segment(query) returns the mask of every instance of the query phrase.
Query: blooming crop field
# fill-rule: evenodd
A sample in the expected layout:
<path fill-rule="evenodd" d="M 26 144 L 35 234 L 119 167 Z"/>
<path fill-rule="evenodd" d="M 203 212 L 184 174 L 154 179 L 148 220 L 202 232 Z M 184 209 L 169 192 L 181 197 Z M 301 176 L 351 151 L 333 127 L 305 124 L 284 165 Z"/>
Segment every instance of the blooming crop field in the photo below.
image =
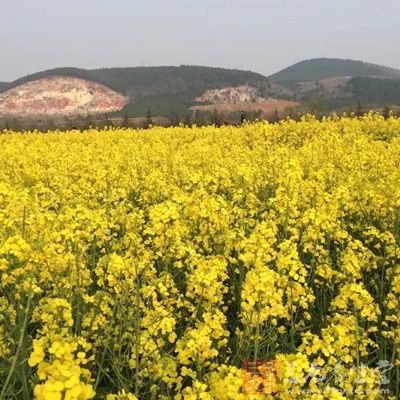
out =
<path fill-rule="evenodd" d="M 398 399 L 400 395 L 400 119 L 369 115 L 362 118 L 335 118 L 319 121 L 307 116 L 301 122 L 285 121 L 278 124 L 259 123 L 233 127 L 155 128 L 140 131 L 120 129 L 24 134 L 5 132 L 0 138 L 0 400 L 149 399 Z"/>

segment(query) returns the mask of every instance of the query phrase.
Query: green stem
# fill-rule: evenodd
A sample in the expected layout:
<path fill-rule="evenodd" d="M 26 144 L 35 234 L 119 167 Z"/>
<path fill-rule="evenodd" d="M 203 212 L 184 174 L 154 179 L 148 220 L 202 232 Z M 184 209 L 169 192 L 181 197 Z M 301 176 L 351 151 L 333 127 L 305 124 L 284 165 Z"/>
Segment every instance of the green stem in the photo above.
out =
<path fill-rule="evenodd" d="M 22 327 L 20 328 L 20 332 L 17 349 L 15 354 L 12 360 L 11 366 L 0 395 L 0 400 L 4 400 L 6 395 L 9 384 L 14 373 L 16 367 L 19 354 L 22 348 L 26 330 L 28 319 L 31 301 L 31 295 L 28 299 L 27 307 L 26 310 Z"/>
<path fill-rule="evenodd" d="M 257 313 L 256 332 L 255 344 L 254 355 L 254 361 L 257 361 L 259 344 L 260 326 L 260 319 L 261 297 L 259 294 L 259 297 L 257 307 Z"/>

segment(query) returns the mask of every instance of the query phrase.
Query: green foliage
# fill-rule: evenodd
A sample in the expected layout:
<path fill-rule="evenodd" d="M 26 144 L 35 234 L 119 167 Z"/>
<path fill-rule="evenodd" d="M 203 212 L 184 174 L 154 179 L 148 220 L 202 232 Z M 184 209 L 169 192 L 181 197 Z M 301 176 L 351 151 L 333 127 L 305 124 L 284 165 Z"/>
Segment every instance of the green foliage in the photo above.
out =
<path fill-rule="evenodd" d="M 379 65 L 371 64 L 359 61 L 339 59 L 318 58 L 316 59 L 306 60 L 293 65 L 269 77 L 270 81 L 277 82 L 312 81 L 324 79 L 339 76 L 349 76 L 353 77 L 358 76 L 364 76 L 388 78 L 396 78 L 400 79 L 400 70 L 397 70 L 385 67 Z"/>
<path fill-rule="evenodd" d="M 348 87 L 352 92 L 354 101 L 369 101 L 367 102 L 373 105 L 400 104 L 400 80 L 384 79 L 378 79 L 363 77 L 357 77 L 348 82 Z"/>
<path fill-rule="evenodd" d="M 166 117 L 174 124 L 178 121 L 185 121 L 190 107 L 196 104 L 195 98 L 201 96 L 207 90 L 247 84 L 256 87 L 258 96 L 266 98 L 270 97 L 298 101 L 302 113 L 310 112 L 319 116 L 328 114 L 333 111 L 339 112 L 344 111 L 356 112 L 360 101 L 365 109 L 389 107 L 400 105 L 400 71 L 377 65 L 369 64 L 358 61 L 321 58 L 298 63 L 268 78 L 260 74 L 245 71 L 195 66 L 116 68 L 89 70 L 74 68 L 60 68 L 32 74 L 11 83 L 0 83 L 0 92 L 34 80 L 55 76 L 68 76 L 97 82 L 129 97 L 130 101 L 121 111 L 108 114 L 111 120 L 123 119 L 121 126 L 130 126 L 133 118 L 146 118 L 146 125 L 150 125 L 148 115 L 149 107 L 151 110 L 151 117 Z M 210 112 L 196 115 L 188 114 L 197 125 L 207 124 L 240 123 L 240 114 L 231 113 L 221 117 Z M 337 76 L 348 76 L 353 78 L 340 84 L 333 90 L 328 89 L 317 80 Z M 18 123 L 8 122 L 17 129 L 39 126 L 37 122 L 32 123 L 26 119 Z M 303 90 L 300 81 L 314 81 L 315 85 Z M 245 119 L 251 120 L 262 117 L 248 114 Z M 74 126 L 78 124 L 80 128 L 88 126 L 85 120 L 80 126 L 77 121 L 73 121 Z M 0 121 L 0 126 L 4 125 L 6 121 Z M 282 113 L 279 118 L 285 117 L 286 113 Z M 108 120 L 103 115 L 101 119 Z"/>
<path fill-rule="evenodd" d="M 171 108 L 183 118 L 189 107 L 195 103 L 194 99 L 203 94 L 206 90 L 246 84 L 257 86 L 267 82 L 267 78 L 261 74 L 245 71 L 196 66 L 181 66 L 179 67 L 151 67 L 117 68 L 90 70 L 74 68 L 59 68 L 33 74 L 17 80 L 8 85 L 7 89 L 35 80 L 52 76 L 69 76 L 93 81 L 104 85 L 131 98 L 131 100 L 126 106 L 121 113 L 116 113 L 112 116 L 123 116 L 127 114 L 132 117 L 146 116 L 150 104 L 152 115 L 171 116 Z"/>

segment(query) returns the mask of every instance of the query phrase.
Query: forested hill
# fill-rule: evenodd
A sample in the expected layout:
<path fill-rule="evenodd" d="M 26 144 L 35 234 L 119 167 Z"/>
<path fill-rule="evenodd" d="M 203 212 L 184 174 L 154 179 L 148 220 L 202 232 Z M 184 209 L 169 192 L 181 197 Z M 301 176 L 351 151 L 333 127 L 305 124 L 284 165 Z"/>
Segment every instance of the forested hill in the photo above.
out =
<path fill-rule="evenodd" d="M 365 102 L 365 98 L 372 104 L 389 105 L 400 105 L 400 80 L 380 79 L 376 79 L 365 77 L 358 77 L 351 79 L 348 84 L 348 89 L 352 92 L 354 100 L 359 103 Z"/>
<path fill-rule="evenodd" d="M 278 109 L 279 100 L 300 105 L 300 112 L 313 112 L 316 108 L 327 112 L 353 109 L 362 105 L 364 109 L 373 109 L 385 107 L 400 107 L 400 70 L 353 60 L 319 58 L 311 60 L 305 60 L 268 77 L 254 72 L 230 69 L 195 66 L 182 66 L 110 68 L 90 70 L 75 68 L 59 68 L 40 72 L 26 76 L 10 83 L 0 82 L 0 107 L 3 101 L 4 115 L 15 106 L 25 109 L 26 94 L 25 86 L 43 79 L 34 89 L 40 104 L 44 98 L 52 104 L 65 101 L 56 90 L 49 94 L 49 81 L 58 77 L 78 78 L 84 81 L 77 85 L 90 86 L 87 82 L 99 83 L 116 92 L 112 96 L 123 95 L 125 100 L 122 106 L 108 115 L 119 117 L 143 117 L 148 115 L 168 117 L 175 116 L 183 117 L 200 104 L 200 108 L 211 110 L 216 105 L 221 112 L 228 113 L 232 110 L 240 109 L 252 112 L 266 107 Z M 266 100 L 277 105 L 257 105 L 259 99 Z M 67 99 L 80 91 L 81 87 L 76 87 Z M 97 104 L 103 107 L 104 101 Z M 41 86 L 45 94 L 41 95 Z M 94 94 L 89 91 L 87 96 Z M 35 109 L 36 103 L 30 108 Z M 56 101 L 52 96 L 58 96 Z M 22 113 L 19 118 L 25 118 Z"/>
<path fill-rule="evenodd" d="M 201 96 L 206 90 L 247 84 L 257 86 L 268 81 L 266 77 L 260 74 L 246 71 L 196 66 L 181 66 L 179 67 L 149 67 L 115 68 L 88 70 L 73 68 L 59 68 L 35 73 L 17 80 L 0 89 L 2 91 L 39 79 L 55 76 L 66 76 L 79 78 L 103 84 L 116 91 L 130 98 L 129 102 L 125 107 L 124 112 L 134 116 L 146 115 L 149 107 L 154 115 L 170 115 L 174 113 L 184 114 L 194 102 L 194 98 Z"/>
<path fill-rule="evenodd" d="M 374 64 L 367 63 L 360 61 L 340 59 L 318 58 L 317 59 L 305 60 L 288 67 L 273 75 L 269 76 L 269 79 L 274 82 L 287 82 L 310 81 L 316 81 L 339 76 L 356 77 L 356 76 L 395 79 L 400 79 L 400 70 Z"/>

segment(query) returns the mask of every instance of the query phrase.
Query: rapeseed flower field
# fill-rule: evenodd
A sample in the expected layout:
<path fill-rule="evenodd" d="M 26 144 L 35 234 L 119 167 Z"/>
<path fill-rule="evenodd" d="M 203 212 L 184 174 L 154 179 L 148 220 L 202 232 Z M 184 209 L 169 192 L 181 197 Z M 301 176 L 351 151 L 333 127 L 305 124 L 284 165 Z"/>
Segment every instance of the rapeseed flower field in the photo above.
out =
<path fill-rule="evenodd" d="M 299 122 L 288 120 L 275 125 L 262 122 L 235 127 L 154 128 L 143 130 L 116 129 L 22 134 L 4 131 L 0 139 L 0 399 L 76 400 L 97 399 L 206 399 L 400 399 L 400 119 L 370 114 L 361 118 L 331 118 L 318 121 L 308 115 Z"/>

